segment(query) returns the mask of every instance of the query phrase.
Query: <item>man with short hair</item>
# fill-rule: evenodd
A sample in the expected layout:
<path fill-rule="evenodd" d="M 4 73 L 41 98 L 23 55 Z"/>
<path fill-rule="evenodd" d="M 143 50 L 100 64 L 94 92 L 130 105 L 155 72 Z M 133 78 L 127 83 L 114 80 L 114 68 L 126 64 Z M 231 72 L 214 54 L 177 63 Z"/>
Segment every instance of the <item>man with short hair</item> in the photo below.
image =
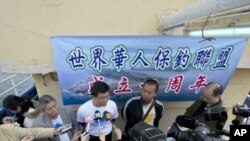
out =
<path fill-rule="evenodd" d="M 197 100 L 186 110 L 185 115 L 195 117 L 198 121 L 203 123 L 207 125 L 210 129 L 211 130 L 221 130 L 223 127 L 225 123 L 226 122 L 214 120 L 208 121 L 205 120 L 204 113 L 206 109 L 206 108 L 210 107 L 211 108 L 223 108 L 223 103 L 221 99 L 221 96 L 223 92 L 223 86 L 218 83 L 214 82 L 209 82 L 211 83 L 208 83 L 203 92 L 203 94 L 200 99 Z"/>
<path fill-rule="evenodd" d="M 79 127 L 76 121 L 76 116 L 74 112 L 70 107 L 62 106 L 58 106 L 57 102 L 56 102 L 55 98 L 49 95 L 44 95 L 40 97 L 38 106 L 42 113 L 34 120 L 34 127 L 48 127 L 59 128 L 64 125 L 67 124 L 72 124 L 72 129 L 69 131 L 63 134 L 58 136 L 55 138 L 50 138 L 44 140 L 65 141 L 70 141 L 70 140 L 73 136 L 79 129 Z"/>
<path fill-rule="evenodd" d="M 117 106 L 115 102 L 109 99 L 109 87 L 106 83 L 98 81 L 99 82 L 94 83 L 94 84 L 91 89 L 91 93 L 92 99 L 86 102 L 79 107 L 77 114 L 77 120 L 83 127 L 87 124 L 85 122 L 86 118 L 91 118 L 94 120 L 90 123 L 89 128 L 90 140 L 88 141 L 99 141 L 99 136 L 103 133 L 106 137 L 105 141 L 111 141 L 112 139 L 112 123 L 117 117 L 118 119 L 118 113 Z M 113 120 L 113 121 L 107 120 L 103 117 L 105 112 L 109 112 L 111 115 L 111 120 Z M 99 128 L 100 125 L 100 130 Z"/>
<path fill-rule="evenodd" d="M 126 123 L 123 135 L 122 140 L 129 140 L 130 138 L 128 134 L 129 128 L 130 130 L 133 126 L 141 121 L 143 121 L 148 124 L 158 127 L 159 123 L 159 121 L 161 118 L 163 114 L 164 109 L 163 105 L 160 101 L 156 100 L 157 92 L 159 88 L 159 86 L 158 82 L 152 79 L 147 79 L 142 86 L 141 96 L 133 97 L 126 102 L 122 109 L 121 114 L 122 112 L 122 117 Z"/>

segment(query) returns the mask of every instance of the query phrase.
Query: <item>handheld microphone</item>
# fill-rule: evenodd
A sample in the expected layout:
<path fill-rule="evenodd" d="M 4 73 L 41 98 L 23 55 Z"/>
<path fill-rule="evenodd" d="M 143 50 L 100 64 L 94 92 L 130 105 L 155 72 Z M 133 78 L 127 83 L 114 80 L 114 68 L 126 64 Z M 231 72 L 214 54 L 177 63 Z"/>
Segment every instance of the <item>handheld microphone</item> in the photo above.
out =
<path fill-rule="evenodd" d="M 89 131 L 89 127 L 91 122 L 92 124 L 93 119 L 89 116 L 85 118 L 84 122 L 88 124 L 87 125 L 85 130 L 88 134 Z"/>
<path fill-rule="evenodd" d="M 101 124 L 100 126 L 100 120 L 102 117 L 101 113 L 99 112 L 101 111 L 96 110 L 95 113 L 95 120 L 99 121 L 98 122 L 99 129 L 99 133 L 103 133 L 101 131 L 101 126 L 100 128 Z"/>
<path fill-rule="evenodd" d="M 191 129 L 195 129 L 198 125 L 198 121 L 193 117 L 188 116 L 184 115 L 181 115 L 177 116 L 176 120 L 175 120 L 177 124 L 183 127 L 190 128 Z"/>
<path fill-rule="evenodd" d="M 101 115 L 100 111 L 96 110 L 95 113 L 95 121 L 97 119 L 98 120 L 102 118 L 102 113 Z"/>
<path fill-rule="evenodd" d="M 110 112 L 106 111 L 104 111 L 104 118 L 107 120 L 112 120 L 112 114 Z"/>
<path fill-rule="evenodd" d="M 116 127 L 113 122 L 112 119 L 112 114 L 110 112 L 106 111 L 104 111 L 104 118 L 108 121 L 110 121 L 114 128 L 115 130 L 116 128 Z"/>

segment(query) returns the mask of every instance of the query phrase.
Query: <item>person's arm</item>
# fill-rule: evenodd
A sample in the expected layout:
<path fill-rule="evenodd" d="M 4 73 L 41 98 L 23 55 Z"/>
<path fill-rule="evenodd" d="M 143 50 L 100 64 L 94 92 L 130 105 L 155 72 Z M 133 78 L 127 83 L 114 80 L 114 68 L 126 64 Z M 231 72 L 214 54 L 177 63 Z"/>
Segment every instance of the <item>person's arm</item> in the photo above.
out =
<path fill-rule="evenodd" d="M 81 106 L 80 106 L 77 112 L 76 121 L 79 125 L 80 123 L 80 129 L 83 130 L 85 128 L 86 124 L 84 121 L 85 121 L 85 116 L 83 111 L 84 111 L 83 107 Z"/>
<path fill-rule="evenodd" d="M 71 141 L 79 141 L 80 138 L 82 134 L 81 135 L 81 131 L 79 131 L 75 133 L 72 138 Z M 81 139 L 81 141 L 82 141 L 82 140 Z"/>
<path fill-rule="evenodd" d="M 194 113 L 200 105 L 199 102 L 200 104 L 202 100 L 200 99 L 198 100 L 197 100 L 194 102 L 187 108 L 185 113 L 184 114 L 184 115 L 189 116 L 193 116 Z"/>
<path fill-rule="evenodd" d="M 78 122 L 78 123 L 80 126 L 81 130 L 83 130 L 86 126 L 87 124 L 82 122 Z"/>
<path fill-rule="evenodd" d="M 89 135 L 87 132 L 83 132 L 85 133 L 81 134 L 81 141 L 89 141 L 90 136 Z"/>
<path fill-rule="evenodd" d="M 124 121 L 124 114 L 123 116 L 124 108 L 125 104 L 124 104 L 121 110 L 121 116 Z"/>
<path fill-rule="evenodd" d="M 32 135 L 32 133 L 37 131 L 37 133 L 34 137 L 34 139 L 46 138 L 50 138 L 54 137 L 54 136 L 59 134 L 60 133 L 53 128 L 24 128 L 16 126 L 13 124 L 5 124 L 7 125 L 2 125 L 0 126 L 4 126 L 6 127 L 2 127 L 7 130 L 9 130 L 7 131 L 14 134 L 12 135 L 14 135 L 21 140 L 23 138 L 28 135 Z"/>
<path fill-rule="evenodd" d="M 31 135 L 33 131 L 34 132 L 36 130 L 38 131 L 36 135 L 35 134 L 34 139 L 48 138 L 52 138 L 59 134 L 54 128 L 20 128 L 18 129 L 19 131 L 19 135 L 23 137 L 28 134 Z"/>
<path fill-rule="evenodd" d="M 126 122 L 127 122 L 127 117 L 129 117 L 129 109 L 128 111 L 129 107 L 128 109 L 129 105 L 127 102 L 123 105 L 121 112 L 122 119 Z"/>
<path fill-rule="evenodd" d="M 118 118 L 119 114 L 117 106 L 115 102 L 113 103 L 114 105 L 113 104 L 114 112 L 112 116 L 112 120 L 115 120 L 112 122 L 116 122 L 114 121 Z"/>
<path fill-rule="evenodd" d="M 187 108 L 185 113 L 183 114 L 187 116 L 192 116 L 192 114 L 191 110 L 192 104 L 191 106 Z"/>
<path fill-rule="evenodd" d="M 29 136 L 25 136 L 24 139 L 23 137 L 21 141 L 33 141 L 34 138 L 28 135 Z"/>
<path fill-rule="evenodd" d="M 103 132 L 101 134 L 100 132 L 99 139 L 101 141 L 105 141 L 105 136 Z"/>

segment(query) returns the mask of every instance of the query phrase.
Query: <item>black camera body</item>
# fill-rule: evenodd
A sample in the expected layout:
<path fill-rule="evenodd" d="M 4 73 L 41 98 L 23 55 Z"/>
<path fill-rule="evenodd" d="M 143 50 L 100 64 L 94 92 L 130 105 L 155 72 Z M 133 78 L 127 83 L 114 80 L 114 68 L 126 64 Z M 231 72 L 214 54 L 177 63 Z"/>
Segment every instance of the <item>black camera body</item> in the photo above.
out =
<path fill-rule="evenodd" d="M 222 141 L 218 134 L 217 134 L 210 132 L 210 130 L 205 124 L 198 122 L 195 118 L 187 116 L 181 115 L 176 117 L 176 122 L 174 122 L 168 132 L 167 137 L 171 137 L 175 138 L 176 141 Z M 186 130 L 183 130 L 182 127 L 185 127 Z M 181 121 L 183 122 L 178 122 Z"/>
<path fill-rule="evenodd" d="M 151 125 L 149 125 L 143 122 L 141 122 L 137 124 L 129 131 L 130 139 L 130 141 L 165 141 L 166 137 L 164 133 L 159 129 Z"/>
<path fill-rule="evenodd" d="M 234 115 L 238 115 L 245 118 L 250 116 L 250 108 L 247 106 L 243 106 L 245 105 L 241 106 L 237 106 L 234 108 L 233 109 L 233 113 Z"/>
<path fill-rule="evenodd" d="M 222 122 L 226 121 L 228 117 L 227 112 L 227 111 L 224 107 L 218 108 L 213 108 L 209 107 L 211 108 L 207 108 L 204 113 L 205 120 L 208 121 L 216 120 L 217 121 L 222 121 Z"/>
<path fill-rule="evenodd" d="M 216 124 L 216 130 L 220 130 L 219 131 L 223 129 L 225 123 L 228 118 L 227 112 L 226 108 L 222 107 L 219 108 L 219 107 L 214 108 L 210 107 L 206 109 L 204 113 L 204 117 L 206 121 L 217 121 Z"/>

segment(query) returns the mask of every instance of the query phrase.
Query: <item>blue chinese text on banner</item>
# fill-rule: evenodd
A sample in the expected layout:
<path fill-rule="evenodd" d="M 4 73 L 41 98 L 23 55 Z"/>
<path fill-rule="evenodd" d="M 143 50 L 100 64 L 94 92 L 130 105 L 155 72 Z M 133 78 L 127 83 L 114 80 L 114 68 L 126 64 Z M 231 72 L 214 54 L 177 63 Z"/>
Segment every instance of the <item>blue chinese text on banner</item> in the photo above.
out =
<path fill-rule="evenodd" d="M 53 50 L 56 70 L 58 77 L 63 99 L 64 105 L 73 104 L 81 104 L 91 98 L 90 93 L 90 89 L 94 82 L 99 81 L 103 81 L 110 85 L 111 91 L 111 98 L 117 102 L 124 102 L 129 98 L 140 94 L 140 91 L 142 82 L 149 78 L 153 78 L 159 82 L 160 86 L 157 97 L 162 101 L 185 101 L 197 99 L 200 95 L 205 85 L 209 82 L 218 82 L 224 86 L 226 86 L 236 68 L 246 43 L 247 39 L 242 37 L 236 38 L 217 38 L 216 40 L 199 42 L 202 38 L 195 38 L 172 36 L 57 36 L 52 38 Z"/>

